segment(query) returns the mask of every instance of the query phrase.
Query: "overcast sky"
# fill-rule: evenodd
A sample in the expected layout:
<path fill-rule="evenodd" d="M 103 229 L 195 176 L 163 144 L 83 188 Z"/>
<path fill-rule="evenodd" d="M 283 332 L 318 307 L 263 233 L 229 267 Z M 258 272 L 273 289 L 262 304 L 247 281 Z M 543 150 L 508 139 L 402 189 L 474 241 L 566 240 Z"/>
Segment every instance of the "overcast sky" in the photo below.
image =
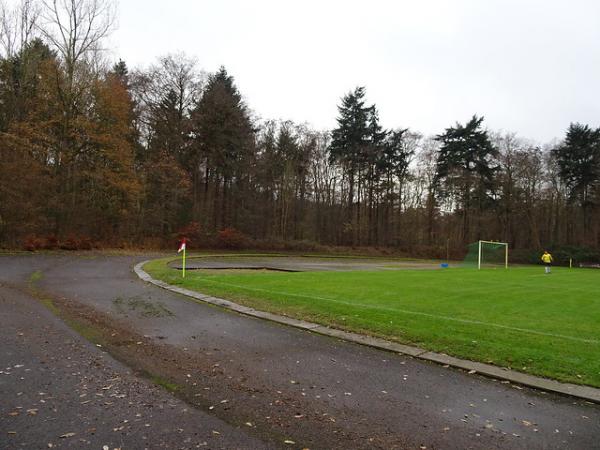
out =
<path fill-rule="evenodd" d="M 366 85 L 368 101 L 378 106 L 384 127 L 407 127 L 428 134 L 439 133 L 456 122 L 466 122 L 473 114 L 484 115 L 488 129 L 516 131 L 520 136 L 544 142 L 563 135 L 570 122 L 581 122 L 600 127 L 600 2 L 591 0 L 360 0 L 305 0 L 301 1 L 269 0 L 120 0 L 118 28 L 111 37 L 112 57 L 124 59 L 130 67 L 150 65 L 159 55 L 180 52 L 196 57 L 200 68 L 213 72 L 223 64 L 235 79 L 249 106 L 262 118 L 289 119 L 323 129 L 333 128 L 340 98 L 355 86 Z"/>

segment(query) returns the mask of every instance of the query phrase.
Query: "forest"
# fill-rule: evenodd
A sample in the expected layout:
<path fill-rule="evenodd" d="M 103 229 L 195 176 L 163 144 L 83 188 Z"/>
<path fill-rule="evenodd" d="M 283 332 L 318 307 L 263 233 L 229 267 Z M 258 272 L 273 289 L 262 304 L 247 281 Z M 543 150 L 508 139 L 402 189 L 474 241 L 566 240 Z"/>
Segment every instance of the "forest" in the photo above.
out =
<path fill-rule="evenodd" d="M 330 248 L 370 248 L 424 257 L 462 256 L 468 244 L 481 239 L 508 242 L 517 255 L 529 255 L 548 248 L 584 259 L 596 259 L 599 242 L 600 128 L 575 122 L 556 132 L 562 139 L 541 144 L 507 131 L 489 130 L 478 111 L 429 137 L 402 124 L 392 129 L 383 129 L 376 105 L 368 102 L 366 86 L 341 94 L 335 128 L 319 131 L 304 123 L 264 119 L 251 109 L 225 66 L 209 73 L 198 66 L 194 59 L 178 52 L 158 57 L 149 67 L 128 67 L 126 60 L 110 61 L 105 52 L 106 39 L 114 26 L 115 12 L 105 0 L 45 1 L 23 0 L 14 7 L 0 2 L 0 247 L 33 249 L 112 247 L 169 248 L 184 235 L 194 250 L 214 247 L 303 250 Z"/>

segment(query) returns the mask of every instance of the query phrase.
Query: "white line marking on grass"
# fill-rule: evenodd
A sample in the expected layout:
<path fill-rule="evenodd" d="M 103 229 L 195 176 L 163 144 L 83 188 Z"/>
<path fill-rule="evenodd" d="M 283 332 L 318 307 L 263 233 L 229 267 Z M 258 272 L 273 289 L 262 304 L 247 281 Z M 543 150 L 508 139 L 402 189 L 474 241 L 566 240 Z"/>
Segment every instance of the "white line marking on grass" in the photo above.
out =
<path fill-rule="evenodd" d="M 205 278 L 202 281 L 253 291 L 269 293 L 271 294 L 325 301 L 352 306 L 357 306 L 369 309 L 373 309 L 427 317 L 435 319 L 451 321 L 468 324 L 492 327 L 502 329 L 568 340 L 587 343 L 600 344 L 600 340 L 581 338 L 565 335 L 549 333 L 522 328 L 503 325 L 468 319 L 463 319 L 452 317 L 402 309 L 383 307 L 328 298 L 283 292 L 237 285 Z"/>

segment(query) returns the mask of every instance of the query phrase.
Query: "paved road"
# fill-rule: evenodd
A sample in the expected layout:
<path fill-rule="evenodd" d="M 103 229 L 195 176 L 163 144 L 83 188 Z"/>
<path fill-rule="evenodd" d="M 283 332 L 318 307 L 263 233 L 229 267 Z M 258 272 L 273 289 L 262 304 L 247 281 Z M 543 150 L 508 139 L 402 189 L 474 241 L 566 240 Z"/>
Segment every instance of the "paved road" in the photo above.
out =
<path fill-rule="evenodd" d="M 81 448 L 104 449 L 159 449 L 218 448 L 222 449 L 271 448 L 275 446 L 248 434 L 245 430 L 230 425 L 208 413 L 194 408 L 153 384 L 132 374 L 130 370 L 71 330 L 38 301 L 16 289 L 0 285 L 0 450 L 14 449 Z M 5 280 L 10 269 L 3 263 L 7 261 L 0 258 L 0 266 Z"/>
<path fill-rule="evenodd" d="M 139 281 L 131 271 L 132 264 L 148 257 L 113 257 L 98 255 L 84 258 L 60 255 L 56 256 L 24 256 L 0 258 L 0 284 L 23 285 L 37 269 L 44 277 L 36 283 L 38 288 L 60 299 L 71 300 L 98 314 L 98 321 L 116 328 L 114 333 L 133 333 L 139 341 L 115 350 L 123 359 L 132 361 L 146 371 L 178 381 L 198 417 L 203 436 L 213 427 L 200 424 L 206 418 L 219 420 L 226 436 L 231 435 L 231 447 L 260 448 L 267 445 L 291 448 L 316 448 L 539 449 L 600 449 L 600 406 L 569 398 L 537 392 L 406 357 L 395 355 L 224 311 L 214 307 L 199 304 Z M 8 416 L 13 427 L 23 429 L 31 418 L 23 414 L 11 417 L 4 401 L 27 389 L 19 387 L 16 377 L 9 377 L 1 387 L 2 429 Z M 2 320 L 10 321 L 14 290 L 3 287 Z M 14 338 L 2 351 L 2 366 L 21 364 L 14 356 Z M 139 394 L 148 405 L 160 404 L 160 400 L 150 397 L 153 387 Z M 71 383 L 81 383 L 81 377 L 54 379 L 55 386 Z M 173 416 L 170 431 L 161 435 L 177 440 L 174 428 L 181 418 Z M 74 402 L 66 410 L 73 418 L 82 415 L 81 409 Z M 36 356 L 28 344 L 19 349 L 28 348 L 22 359 L 34 361 Z M 0 435 L 0 443 L 15 442 L 14 435 Z M 98 350 L 92 346 L 83 346 L 88 357 Z M 31 321 L 31 330 L 41 327 L 38 318 Z M 38 388 L 31 384 L 27 395 L 34 396 Z M 91 419 L 101 412 L 95 410 L 85 416 Z M 130 375 L 132 382 L 150 385 Z M 209 448 L 219 448 L 211 441 L 206 441 Z M 142 432 L 137 428 L 130 431 L 132 436 Z M 54 360 L 47 365 L 52 368 L 59 363 Z M 194 448 L 182 441 L 181 448 Z"/>

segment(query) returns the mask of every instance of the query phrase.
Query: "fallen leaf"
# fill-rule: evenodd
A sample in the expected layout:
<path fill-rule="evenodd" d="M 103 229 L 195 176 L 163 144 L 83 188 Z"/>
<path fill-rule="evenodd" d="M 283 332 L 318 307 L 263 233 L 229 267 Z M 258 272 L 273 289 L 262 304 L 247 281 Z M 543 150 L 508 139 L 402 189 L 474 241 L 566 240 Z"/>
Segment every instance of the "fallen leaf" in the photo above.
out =
<path fill-rule="evenodd" d="M 291 445 L 295 444 L 295 441 L 289 440 L 284 440 L 284 443 L 287 444 Z"/>
<path fill-rule="evenodd" d="M 58 437 L 63 438 L 67 438 L 72 437 L 76 435 L 76 433 L 71 432 L 67 433 L 66 433 Z"/>

